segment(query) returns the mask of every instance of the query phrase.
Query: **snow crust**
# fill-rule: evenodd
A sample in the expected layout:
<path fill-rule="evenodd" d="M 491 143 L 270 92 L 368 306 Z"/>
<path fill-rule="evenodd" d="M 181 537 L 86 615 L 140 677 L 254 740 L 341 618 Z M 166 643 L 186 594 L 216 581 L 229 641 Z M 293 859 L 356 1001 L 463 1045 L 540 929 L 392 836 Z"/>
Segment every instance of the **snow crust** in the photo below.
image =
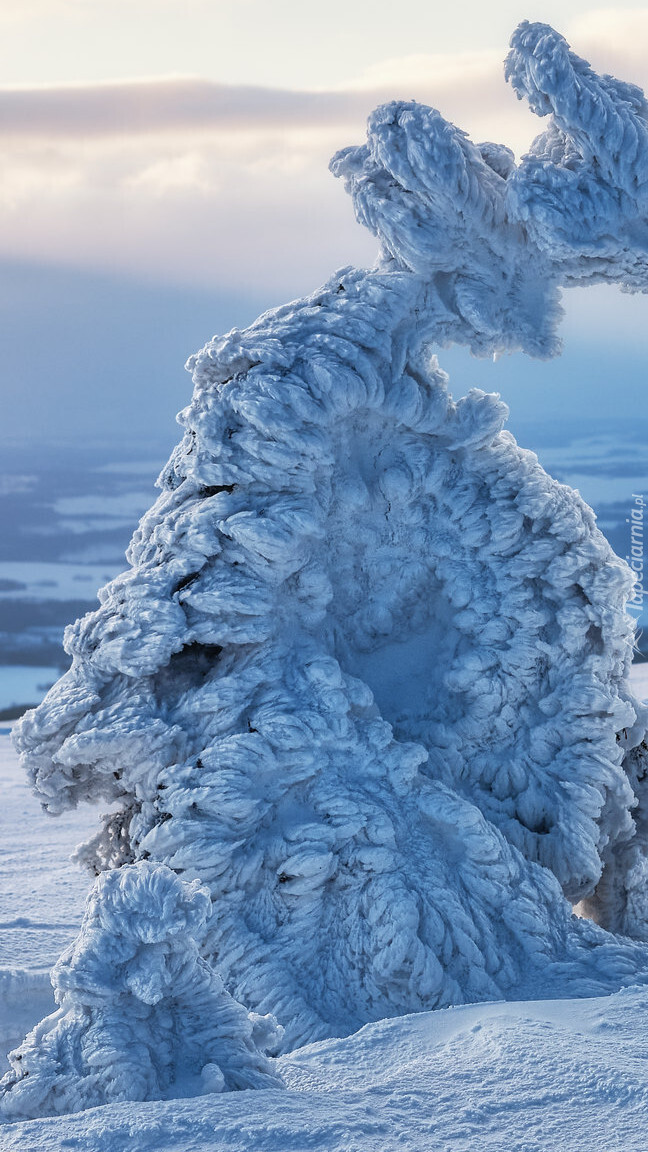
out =
<path fill-rule="evenodd" d="M 338 152 L 331 165 L 352 194 L 357 215 L 380 239 L 381 255 L 373 270 L 342 269 L 314 295 L 265 314 L 248 329 L 212 339 L 192 360 L 194 399 L 180 417 L 186 433 L 159 481 L 163 492 L 134 535 L 128 557 L 132 568 L 101 590 L 101 608 L 67 630 L 72 668 L 18 727 L 17 743 L 37 793 L 52 813 L 99 795 L 120 804 L 83 855 L 95 871 L 154 861 L 208 886 L 213 900 L 200 947 L 238 1000 L 284 1025 L 283 1049 L 356 1029 L 371 1020 L 450 1004 L 506 998 L 592 996 L 647 979 L 645 711 L 628 688 L 633 623 L 623 609 L 634 579 L 596 528 L 593 513 L 571 489 L 557 483 L 503 429 L 507 411 L 498 398 L 473 389 L 455 403 L 430 347 L 459 341 L 481 355 L 521 349 L 539 356 L 557 352 L 558 285 L 609 279 L 631 289 L 646 289 L 646 106 L 639 90 L 593 73 L 549 27 L 524 23 L 514 36 L 506 70 L 513 86 L 550 125 L 517 167 L 506 147 L 474 144 L 435 111 L 412 103 L 388 104 L 370 116 L 367 145 Z M 572 917 L 570 903 L 578 900 L 603 927 Z"/>
<path fill-rule="evenodd" d="M 563 1148 L 573 1152 L 644 1152 L 648 1099 L 645 1034 L 646 990 L 629 989 L 604 999 L 467 1006 L 369 1024 L 353 1037 L 319 1042 L 281 1058 L 277 1063 L 287 1089 L 209 1095 L 187 1100 L 111 1104 L 79 1114 L 7 1124 L 2 1128 L 2 1152 L 56 1152 L 69 1147 L 94 1152 L 228 1152 L 283 1152 L 306 1149 L 327 1152 L 409 1152 L 551 1152 Z"/>
<path fill-rule="evenodd" d="M 72 1112 L 119 1100 L 142 1100 L 200 1095 L 232 1089 L 280 1087 L 280 1081 L 262 1049 L 274 1040 L 277 1029 L 271 1017 L 252 1016 L 224 990 L 222 980 L 199 955 L 197 946 L 210 904 L 209 893 L 196 882 L 184 883 L 165 866 L 143 863 L 101 873 L 89 898 L 79 936 L 62 955 L 51 972 L 58 1010 L 38 1024 L 18 1049 L 8 1055 L 12 1070 L 0 1081 L 0 1111 L 8 1119 Z"/>

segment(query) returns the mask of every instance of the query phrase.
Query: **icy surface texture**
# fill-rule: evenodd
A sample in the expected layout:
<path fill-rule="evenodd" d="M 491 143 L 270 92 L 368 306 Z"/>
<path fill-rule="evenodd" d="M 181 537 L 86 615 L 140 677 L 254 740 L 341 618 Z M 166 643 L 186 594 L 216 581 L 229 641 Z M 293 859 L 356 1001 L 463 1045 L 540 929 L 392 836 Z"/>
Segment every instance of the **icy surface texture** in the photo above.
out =
<path fill-rule="evenodd" d="M 277 1029 L 272 1018 L 251 1015 L 225 991 L 220 978 L 199 955 L 198 946 L 210 905 L 209 893 L 196 882 L 184 883 L 166 867 L 143 862 L 101 874 L 89 899 L 80 935 L 62 955 L 51 973 L 59 1010 L 42 1021 L 9 1057 L 12 1069 L 0 1083 L 0 1114 L 9 1119 L 68 1113 L 115 1101 L 188 1097 L 235 1089 L 281 1087 L 281 1082 L 261 1048 L 276 1041 Z"/>
<path fill-rule="evenodd" d="M 646 1152 L 647 1079 L 646 1074 L 646 1021 L 648 998 L 646 987 L 623 990 L 606 998 L 469 1005 L 372 1023 L 349 1038 L 324 1040 L 283 1056 L 277 1063 L 286 1084 L 286 1091 L 231 1093 L 180 1100 L 110 1105 L 74 1115 L 12 1123 L 2 1127 L 0 1141 L 4 1152 L 238 1152 L 462 1152 Z"/>
<path fill-rule="evenodd" d="M 101 608 L 67 631 L 74 666 L 19 728 L 18 741 L 37 792 L 52 812 L 99 794 L 122 803 L 84 854 L 97 870 L 150 857 L 209 885 L 214 900 L 205 945 L 232 992 L 250 1007 L 275 1013 L 286 1029 L 285 1045 L 352 1030 L 370 1019 L 452 1003 L 501 997 L 592 994 L 646 977 L 648 949 L 571 919 L 569 901 L 585 900 L 600 924 L 641 937 L 646 930 L 643 788 L 645 715 L 626 684 L 634 637 L 624 607 L 633 578 L 596 528 L 592 512 L 572 490 L 552 480 L 503 428 L 507 408 L 476 389 L 455 403 L 429 346 L 456 341 L 484 354 L 519 348 L 543 356 L 557 351 L 558 284 L 605 279 L 645 288 L 645 106 L 639 90 L 594 75 L 547 26 L 523 24 L 514 36 L 507 75 L 550 125 L 517 168 L 506 147 L 474 144 L 433 110 L 408 102 L 379 108 L 370 119 L 367 145 L 338 152 L 332 170 L 346 180 L 359 217 L 382 242 L 374 270 L 343 269 L 316 294 L 264 315 L 251 328 L 214 339 L 192 359 L 195 395 L 181 417 L 186 432 L 160 480 L 162 494 L 133 537 L 129 571 L 101 591 Z"/>

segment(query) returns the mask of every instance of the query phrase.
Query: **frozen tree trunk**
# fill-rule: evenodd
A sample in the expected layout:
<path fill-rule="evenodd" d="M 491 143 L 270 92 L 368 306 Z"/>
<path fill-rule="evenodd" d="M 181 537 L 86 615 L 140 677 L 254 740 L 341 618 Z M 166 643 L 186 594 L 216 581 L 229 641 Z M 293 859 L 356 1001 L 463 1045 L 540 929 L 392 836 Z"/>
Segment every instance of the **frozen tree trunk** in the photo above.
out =
<path fill-rule="evenodd" d="M 549 27 L 524 23 L 514 35 L 506 72 L 514 87 L 550 125 L 518 167 L 504 146 L 474 145 L 435 111 L 413 103 L 387 105 L 371 115 L 367 145 L 339 152 L 331 164 L 353 195 L 357 215 L 378 237 L 382 251 L 374 270 L 343 269 L 315 295 L 264 315 L 250 328 L 212 341 L 191 361 L 196 391 L 182 418 L 186 433 L 160 480 L 162 493 L 132 539 L 129 571 L 100 592 L 101 607 L 67 632 L 73 667 L 19 727 L 17 739 L 37 792 L 52 812 L 99 794 L 123 804 L 84 853 L 96 871 L 150 858 L 209 886 L 213 903 L 204 946 L 236 998 L 281 1020 L 286 1046 L 354 1029 L 371 1019 L 468 1000 L 592 994 L 647 978 L 648 948 L 571 917 L 570 903 L 583 900 L 602 925 L 645 936 L 645 817 L 636 804 L 645 765 L 645 716 L 626 683 L 634 635 L 624 608 L 633 576 L 611 551 L 579 495 L 551 479 L 503 428 L 507 410 L 498 398 L 474 390 L 455 404 L 430 347 L 455 341 L 482 355 L 518 348 L 540 356 L 558 351 L 559 285 L 607 280 L 645 291 L 648 143 L 645 102 L 639 89 L 593 73 Z"/>

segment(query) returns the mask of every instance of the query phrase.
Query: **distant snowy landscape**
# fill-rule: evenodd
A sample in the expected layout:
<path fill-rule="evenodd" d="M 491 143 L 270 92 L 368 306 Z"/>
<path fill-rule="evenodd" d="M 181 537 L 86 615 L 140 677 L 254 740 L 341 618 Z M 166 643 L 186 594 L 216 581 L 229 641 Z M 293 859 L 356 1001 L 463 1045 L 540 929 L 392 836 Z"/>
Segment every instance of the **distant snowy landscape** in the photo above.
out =
<path fill-rule="evenodd" d="M 141 459 L 110 444 L 85 455 L 70 448 L 3 450 L 0 481 L 0 715 L 15 715 L 17 707 L 36 704 L 70 661 L 61 648 L 64 626 L 96 605 L 96 590 L 126 567 L 124 552 L 138 520 L 155 498 L 154 482 L 166 459 L 165 445 L 159 438 L 156 456 L 150 451 Z M 648 422 L 638 417 L 633 424 L 595 419 L 567 415 L 559 425 L 543 421 L 541 412 L 534 416 L 532 398 L 520 395 L 514 379 L 520 371 L 519 357 L 493 366 L 450 349 L 442 359 L 451 376 L 450 387 L 459 396 L 472 384 L 501 392 L 504 401 L 517 402 L 509 424 L 522 446 L 536 451 L 543 466 L 555 477 L 577 488 L 598 515 L 598 524 L 619 556 L 625 557 L 631 545 L 627 520 L 633 492 L 648 494 Z M 640 613 L 639 627 L 648 627 L 648 618 Z M 183 402 L 182 389 L 178 386 L 177 407 Z M 172 415 L 167 421 L 173 435 Z M 530 415 L 517 416 L 519 408 Z M 586 368 L 577 365 L 578 375 Z"/>

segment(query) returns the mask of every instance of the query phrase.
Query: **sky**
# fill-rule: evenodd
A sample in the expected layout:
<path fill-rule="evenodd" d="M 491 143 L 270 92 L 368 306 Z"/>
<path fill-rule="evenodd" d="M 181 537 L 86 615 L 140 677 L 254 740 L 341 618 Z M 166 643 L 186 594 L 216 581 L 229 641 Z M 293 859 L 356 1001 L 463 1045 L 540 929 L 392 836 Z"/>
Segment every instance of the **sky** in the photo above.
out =
<path fill-rule="evenodd" d="M 594 66 L 648 86 L 648 7 L 507 0 L 437 4 L 415 0 L 329 0 L 323 5 L 281 0 L 0 0 L 0 297 L 6 320 L 1 349 L 5 418 L 0 438 L 77 426 L 89 429 L 96 407 L 106 429 L 124 416 L 126 400 L 142 414 L 156 399 L 154 375 L 162 380 L 158 414 L 188 397 L 181 364 L 194 347 L 234 323 L 247 324 L 259 310 L 316 288 L 337 266 L 372 263 L 377 249 L 373 238 L 355 223 L 349 199 L 326 167 L 336 148 L 363 140 L 365 115 L 380 101 L 402 96 L 433 104 L 477 139 L 498 139 L 522 154 L 540 126 L 503 81 L 502 62 L 515 23 L 524 17 L 552 22 Z M 566 333 L 584 347 L 617 347 L 641 363 L 648 331 L 648 297 L 628 302 L 613 290 L 569 294 Z M 637 391 L 634 384 L 626 399 L 629 413 Z M 159 368 L 162 347 L 170 367 Z"/>

